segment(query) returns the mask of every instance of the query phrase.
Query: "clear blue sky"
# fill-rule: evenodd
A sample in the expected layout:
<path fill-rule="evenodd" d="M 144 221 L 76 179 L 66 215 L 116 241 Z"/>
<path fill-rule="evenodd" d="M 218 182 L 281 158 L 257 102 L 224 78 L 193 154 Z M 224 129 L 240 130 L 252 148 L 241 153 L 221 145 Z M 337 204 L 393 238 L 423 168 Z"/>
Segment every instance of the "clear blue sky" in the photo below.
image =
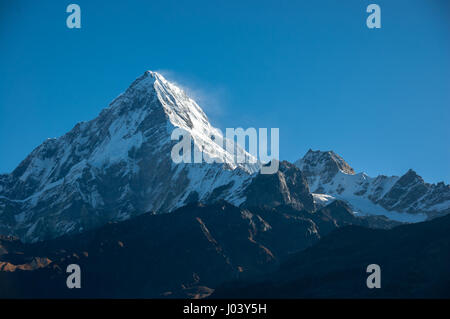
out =
<path fill-rule="evenodd" d="M 157 70 L 186 87 L 197 97 L 214 125 L 221 127 L 280 127 L 280 158 L 295 161 L 309 149 L 334 150 L 341 155 L 357 170 L 373 174 L 401 175 L 412 167 L 429 182 L 450 181 L 450 109 L 450 1 L 443 0 L 263 1 L 170 0 L 158 1 L 96 1 L 90 0 L 54 1 L 0 1 L 0 172 L 11 172 L 29 152 L 47 138 L 61 136 L 78 122 L 92 119 L 146 69 Z M 368 14 L 364 11 L 370 2 L 381 5 L 382 29 L 370 31 L 364 23 Z M 80 4 L 82 13 L 82 29 L 67 29 L 65 7 L 71 3 Z"/>

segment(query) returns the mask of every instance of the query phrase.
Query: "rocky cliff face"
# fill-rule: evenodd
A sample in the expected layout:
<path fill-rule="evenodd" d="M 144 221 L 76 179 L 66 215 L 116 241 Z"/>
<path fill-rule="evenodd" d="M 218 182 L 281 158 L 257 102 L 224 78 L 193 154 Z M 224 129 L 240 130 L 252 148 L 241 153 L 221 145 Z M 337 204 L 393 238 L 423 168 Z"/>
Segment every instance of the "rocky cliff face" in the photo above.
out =
<path fill-rule="evenodd" d="M 314 200 L 309 190 L 308 183 L 302 172 L 296 166 L 286 161 L 279 163 L 279 171 L 274 174 L 259 174 L 253 178 L 250 184 L 245 191 L 246 200 L 242 206 L 249 207 L 275 207 L 287 205 L 299 210 L 306 210 L 310 212 L 315 210 Z"/>

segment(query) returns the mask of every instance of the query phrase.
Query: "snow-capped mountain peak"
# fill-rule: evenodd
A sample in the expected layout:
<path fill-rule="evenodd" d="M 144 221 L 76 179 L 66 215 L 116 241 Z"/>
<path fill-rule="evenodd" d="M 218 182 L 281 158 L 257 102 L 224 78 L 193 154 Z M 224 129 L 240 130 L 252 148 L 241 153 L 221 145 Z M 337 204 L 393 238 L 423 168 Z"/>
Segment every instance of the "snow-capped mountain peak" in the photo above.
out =
<path fill-rule="evenodd" d="M 251 173 L 258 171 L 259 165 L 249 164 L 257 162 L 255 158 L 233 142 L 225 138 L 220 131 L 213 127 L 210 123 L 208 118 L 201 108 L 193 99 L 188 96 L 184 90 L 164 78 L 160 73 L 152 71 L 146 71 L 143 75 L 134 81 L 124 94 L 120 96 L 112 103 L 112 107 L 123 104 L 127 105 L 138 97 L 142 100 L 137 103 L 139 105 L 145 105 L 145 99 L 152 101 L 151 105 L 161 107 L 168 120 L 168 124 L 167 128 L 170 133 L 176 128 L 180 128 L 189 133 L 193 141 L 194 146 L 203 152 L 203 156 L 212 159 L 219 159 L 233 169 L 239 167 Z M 248 159 L 248 163 L 237 163 L 234 154 L 230 154 L 226 149 L 227 144 L 233 145 L 232 149 L 235 149 L 236 154 L 242 155 Z"/>
<path fill-rule="evenodd" d="M 352 167 L 340 156 L 332 151 L 319 151 L 321 150 L 313 151 L 310 148 L 304 157 L 295 162 L 295 165 L 301 169 L 310 182 L 310 188 L 313 189 L 314 184 L 323 183 L 327 183 L 339 172 L 352 175 L 355 173 Z"/>
<path fill-rule="evenodd" d="M 120 95 L 112 104 L 113 107 L 124 102 L 125 99 L 132 99 L 137 96 L 143 99 L 158 100 L 161 104 L 150 104 L 153 106 L 161 106 L 172 124 L 178 127 L 186 129 L 204 129 L 209 128 L 210 124 L 206 115 L 194 100 L 189 97 L 183 90 L 174 84 L 166 80 L 160 73 L 152 71 L 146 71 L 143 75 L 134 81 L 124 94 Z M 146 105 L 141 103 L 141 106 Z"/>
<path fill-rule="evenodd" d="M 201 107 L 181 89 L 156 72 L 146 71 L 93 120 L 79 123 L 69 132 L 59 138 L 47 140 L 39 146 L 10 174 L 0 176 L 0 233 L 13 234 L 32 241 L 53 237 L 70 232 L 76 232 L 102 224 L 111 220 L 120 220 L 152 210 L 163 212 L 171 211 L 191 200 L 225 199 L 237 205 L 244 201 L 243 189 L 260 164 L 235 163 L 235 157 L 223 146 L 229 143 L 209 122 Z M 194 149 L 202 150 L 206 157 L 223 159 L 225 163 L 174 163 L 171 157 L 171 150 L 178 141 L 172 139 L 171 134 L 177 127 L 190 134 Z M 235 149 L 249 158 L 250 154 L 236 145 Z"/>

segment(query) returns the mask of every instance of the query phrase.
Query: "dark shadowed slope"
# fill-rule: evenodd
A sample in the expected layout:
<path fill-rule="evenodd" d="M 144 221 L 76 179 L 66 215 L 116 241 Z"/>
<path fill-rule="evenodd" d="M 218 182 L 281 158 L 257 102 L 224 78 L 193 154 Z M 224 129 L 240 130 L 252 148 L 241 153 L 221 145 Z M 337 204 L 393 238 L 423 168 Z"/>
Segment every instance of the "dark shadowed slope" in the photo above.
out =
<path fill-rule="evenodd" d="M 450 298 L 450 215 L 426 222 L 399 226 L 390 230 L 382 230 L 368 229 L 356 226 L 343 227 L 333 232 L 321 240 L 315 245 L 297 254 L 281 265 L 279 270 L 258 280 L 233 282 L 218 288 L 212 297 L 255 298 L 385 298 Z M 370 264 L 378 264 L 381 268 L 381 289 L 368 289 L 366 285 L 366 267 Z"/>
<path fill-rule="evenodd" d="M 279 206 L 275 208 L 262 208 L 252 207 L 241 209 L 224 202 L 209 205 L 191 204 L 169 214 L 145 214 L 130 220 L 109 224 L 81 234 L 65 236 L 54 240 L 30 244 L 25 244 L 11 238 L 0 238 L 0 297 L 126 297 L 166 298 L 175 297 L 203 297 L 209 295 L 215 287 L 227 281 L 273 272 L 288 255 L 302 250 L 317 242 L 320 238 L 341 225 L 356 224 L 389 227 L 391 223 L 381 219 L 376 221 L 354 217 L 344 203 L 337 201 L 315 213 L 296 210 L 289 206 Z M 70 290 L 65 287 L 67 264 L 80 264 L 82 272 L 82 289 Z"/>

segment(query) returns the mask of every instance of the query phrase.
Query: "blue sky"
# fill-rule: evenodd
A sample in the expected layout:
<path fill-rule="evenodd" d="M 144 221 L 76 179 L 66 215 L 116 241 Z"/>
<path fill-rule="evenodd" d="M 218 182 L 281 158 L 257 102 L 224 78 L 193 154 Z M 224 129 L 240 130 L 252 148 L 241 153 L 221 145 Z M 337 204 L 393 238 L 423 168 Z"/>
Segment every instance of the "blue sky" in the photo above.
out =
<path fill-rule="evenodd" d="M 280 127 L 280 158 L 295 161 L 309 149 L 333 150 L 342 156 L 358 171 L 364 171 L 370 175 L 401 175 L 412 167 L 429 182 L 450 181 L 450 109 L 450 2 L 445 0 L 347 1 L 193 1 L 170 0 L 158 1 L 0 1 L 0 173 L 11 172 L 30 151 L 48 137 L 57 137 L 69 130 L 78 122 L 92 119 L 133 81 L 147 69 L 162 71 L 168 78 L 181 84 L 196 96 L 215 127 Z M 65 7 L 71 3 L 79 3 L 82 13 L 82 29 L 67 29 Z M 372 2 L 381 6 L 382 29 L 371 30 L 366 27 L 366 8 Z"/>

